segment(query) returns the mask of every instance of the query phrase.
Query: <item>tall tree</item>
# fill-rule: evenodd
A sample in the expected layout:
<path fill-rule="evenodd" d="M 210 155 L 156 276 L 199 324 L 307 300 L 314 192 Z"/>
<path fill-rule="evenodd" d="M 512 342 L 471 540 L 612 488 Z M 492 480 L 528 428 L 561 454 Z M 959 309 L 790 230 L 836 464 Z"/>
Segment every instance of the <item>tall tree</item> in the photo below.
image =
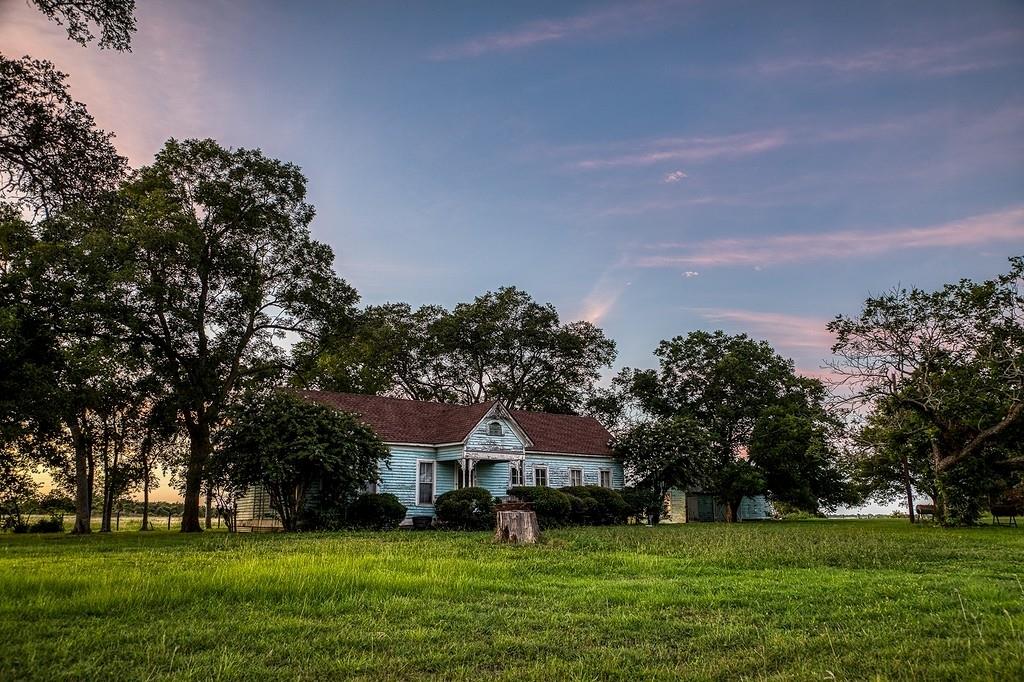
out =
<path fill-rule="evenodd" d="M 777 403 L 788 390 L 795 377 L 792 363 L 779 356 L 767 342 L 754 340 L 744 334 L 731 336 L 721 332 L 696 331 L 684 336 L 661 342 L 655 352 L 659 362 L 659 370 L 627 371 L 622 374 L 623 381 L 645 410 L 658 416 L 689 415 L 708 427 L 712 446 L 723 461 L 731 460 L 749 445 L 755 422 L 765 407 Z"/>
<path fill-rule="evenodd" d="M 752 432 L 748 453 L 748 461 L 756 466 L 763 479 L 762 484 L 772 501 L 811 513 L 816 513 L 858 503 L 861 499 L 850 482 L 851 474 L 848 459 L 838 446 L 843 439 L 843 422 L 828 410 L 826 403 L 827 391 L 819 380 L 795 376 L 790 382 L 790 387 L 777 404 L 768 406 L 759 415 Z"/>
<path fill-rule="evenodd" d="M 796 375 L 792 362 L 779 356 L 767 342 L 756 341 L 743 334 L 732 336 L 721 332 L 697 331 L 662 342 L 655 351 L 660 368 L 644 370 L 625 369 L 614 379 L 614 391 L 600 398 L 604 409 L 617 416 L 627 409 L 659 419 L 687 418 L 707 428 L 707 447 L 714 463 L 704 485 L 729 507 L 729 520 L 737 520 L 736 512 L 743 497 L 765 492 L 779 500 L 801 500 L 801 504 L 814 509 L 834 504 L 837 497 L 845 499 L 845 487 L 838 484 L 844 477 L 833 459 L 837 454 L 828 447 L 824 398 L 826 392 L 820 381 Z M 796 433 L 775 427 L 779 420 L 803 428 Z M 753 447 L 761 462 L 746 461 Z"/>
<path fill-rule="evenodd" d="M 290 333 L 302 339 L 341 325 L 357 301 L 357 293 L 334 273 L 331 247 L 313 240 L 308 229 L 315 212 L 306 201 L 306 180 L 296 166 L 265 157 L 259 150 L 227 149 L 210 140 L 169 140 L 151 166 L 141 169 L 123 191 L 123 218 L 111 232 L 107 247 L 126 263 L 124 278 L 127 283 L 122 314 L 130 335 L 146 348 L 154 370 L 165 382 L 189 438 L 189 454 L 185 465 L 183 531 L 200 531 L 199 506 L 206 466 L 212 450 L 211 439 L 234 393 L 248 382 L 270 377 L 280 370 L 286 355 L 275 341 Z"/>
<path fill-rule="evenodd" d="M 986 458 L 986 449 L 1024 419 L 1024 258 L 1013 257 L 1007 273 L 981 283 L 965 279 L 936 291 L 896 289 L 867 300 L 859 317 L 838 316 L 828 327 L 836 337 L 834 369 L 852 392 L 852 401 L 871 406 L 881 401 L 915 413 L 929 429 L 933 467 L 940 481 L 939 492 L 942 497 L 943 478 L 961 464 L 960 472 L 974 470 L 972 461 Z"/>
<path fill-rule="evenodd" d="M 893 408 L 882 402 L 867 417 L 866 421 L 855 434 L 854 481 L 865 497 L 883 503 L 902 499 L 906 504 L 910 523 L 916 523 L 915 493 L 920 492 L 930 495 L 934 504 L 938 503 L 937 483 L 933 466 L 929 428 L 916 413 L 897 407 Z"/>
<path fill-rule="evenodd" d="M 74 532 L 89 532 L 95 465 L 93 451 L 98 435 L 97 410 L 112 397 L 105 392 L 132 350 L 103 311 L 105 298 L 114 286 L 111 276 L 118 266 L 106 260 L 92 247 L 96 233 L 90 220 L 81 218 L 92 212 L 78 207 L 33 225 L 12 216 L 0 222 L 0 259 L 5 263 L 0 275 L 0 311 L 4 351 L 0 353 L 0 363 L 5 366 L 0 382 L 5 398 L 0 404 L 10 428 L 5 429 L 5 437 L 19 439 L 50 466 L 61 466 L 63 452 L 70 451 L 77 505 Z"/>

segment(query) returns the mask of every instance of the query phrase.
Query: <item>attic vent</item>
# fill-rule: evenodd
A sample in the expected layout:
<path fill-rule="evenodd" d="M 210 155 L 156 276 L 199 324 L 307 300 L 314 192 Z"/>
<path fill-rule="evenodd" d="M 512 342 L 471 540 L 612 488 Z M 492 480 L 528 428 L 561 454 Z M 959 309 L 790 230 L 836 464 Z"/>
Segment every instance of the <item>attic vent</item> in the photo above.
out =
<path fill-rule="evenodd" d="M 503 431 L 501 423 L 497 421 L 493 421 L 488 424 L 488 436 L 503 436 Z"/>

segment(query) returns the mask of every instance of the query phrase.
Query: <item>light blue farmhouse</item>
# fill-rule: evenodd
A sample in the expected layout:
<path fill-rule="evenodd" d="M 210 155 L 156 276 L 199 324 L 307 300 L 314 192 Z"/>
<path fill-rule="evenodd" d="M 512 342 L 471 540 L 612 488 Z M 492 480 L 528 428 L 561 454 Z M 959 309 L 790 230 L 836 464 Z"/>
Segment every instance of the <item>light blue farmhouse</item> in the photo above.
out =
<path fill-rule="evenodd" d="M 390 463 L 381 466 L 381 477 L 374 491 L 394 494 L 408 510 L 405 524 L 411 524 L 413 517 L 433 517 L 435 499 L 446 491 L 469 486 L 484 487 L 497 497 L 504 497 L 510 487 L 522 485 L 559 487 L 589 485 L 620 489 L 624 486 L 622 466 L 609 449 L 610 433 L 593 417 L 509 410 L 499 401 L 470 405 L 459 405 L 356 394 L 306 390 L 296 392 L 300 397 L 359 416 L 384 441 L 390 452 Z M 239 530 L 276 526 L 265 499 L 256 491 L 239 502 Z"/>

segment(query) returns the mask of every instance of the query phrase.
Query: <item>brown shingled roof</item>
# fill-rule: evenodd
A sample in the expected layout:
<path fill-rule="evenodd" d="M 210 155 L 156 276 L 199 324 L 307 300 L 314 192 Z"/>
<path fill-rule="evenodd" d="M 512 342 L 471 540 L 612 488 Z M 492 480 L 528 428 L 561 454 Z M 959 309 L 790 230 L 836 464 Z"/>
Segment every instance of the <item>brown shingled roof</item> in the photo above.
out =
<path fill-rule="evenodd" d="M 494 402 L 466 405 L 459 405 L 357 394 L 309 390 L 299 390 L 294 393 L 305 398 L 343 411 L 357 414 L 386 442 L 416 443 L 433 445 L 462 442 L 478 422 L 488 413 Z M 611 435 L 597 420 L 591 417 L 520 411 L 511 411 L 511 415 L 534 444 L 527 451 L 572 454 L 611 455 L 608 444 Z"/>

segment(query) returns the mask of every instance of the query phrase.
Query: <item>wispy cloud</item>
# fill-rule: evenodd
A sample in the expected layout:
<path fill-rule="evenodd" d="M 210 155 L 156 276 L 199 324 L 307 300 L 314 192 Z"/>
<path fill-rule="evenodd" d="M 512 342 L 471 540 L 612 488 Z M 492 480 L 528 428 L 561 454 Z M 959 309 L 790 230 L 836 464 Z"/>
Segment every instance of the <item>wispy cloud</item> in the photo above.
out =
<path fill-rule="evenodd" d="M 783 313 L 724 308 L 697 308 L 692 310 L 708 320 L 725 325 L 734 333 L 745 332 L 756 338 L 763 338 L 784 355 L 792 355 L 798 360 L 797 373 L 807 377 L 816 378 L 829 383 L 835 383 L 838 377 L 824 366 L 824 360 L 830 356 L 835 337 L 826 330 L 826 320 L 820 318 Z M 818 367 L 807 368 L 812 364 Z"/>
<path fill-rule="evenodd" d="M 686 271 L 682 273 L 684 278 L 690 278 L 697 277 L 701 274 L 697 271 Z"/>
<path fill-rule="evenodd" d="M 632 283 L 625 279 L 617 266 L 612 266 L 603 272 L 583 301 L 578 318 L 596 325 L 600 324 L 614 308 L 625 291 Z"/>
<path fill-rule="evenodd" d="M 583 170 L 652 165 L 669 161 L 700 162 L 723 158 L 734 158 L 757 154 L 779 148 L 788 141 L 783 131 L 770 131 L 699 137 L 667 138 L 635 143 L 635 149 L 624 153 L 582 159 L 573 163 L 574 167 Z"/>
<path fill-rule="evenodd" d="M 965 39 L 943 39 L 927 44 L 907 46 L 880 47 L 842 54 L 805 55 L 769 60 L 759 63 L 755 70 L 762 75 L 784 75 L 792 72 L 821 71 L 850 76 L 897 72 L 936 76 L 952 75 L 991 68 L 1020 60 L 1019 51 L 1012 54 L 1000 53 L 1001 48 L 1017 46 L 1024 37 L 1024 32 L 1017 30 L 1002 30 Z"/>
<path fill-rule="evenodd" d="M 473 58 L 492 53 L 509 52 L 557 42 L 598 38 L 626 33 L 640 29 L 662 26 L 667 13 L 680 5 L 689 4 L 683 0 L 655 0 L 644 2 L 629 2 L 602 8 L 559 19 L 540 20 L 524 24 L 510 30 L 491 33 L 439 48 L 430 54 L 431 60 L 440 61 Z"/>
<path fill-rule="evenodd" d="M 737 327 L 739 331 L 748 331 L 755 335 L 763 336 L 780 347 L 790 349 L 804 349 L 827 350 L 834 342 L 834 338 L 826 329 L 826 322 L 822 319 L 782 313 L 720 308 L 697 308 L 693 310 L 708 320 L 729 323 Z"/>
<path fill-rule="evenodd" d="M 816 259 L 848 259 L 880 254 L 897 250 L 962 247 L 1001 242 L 1024 241 L 1024 205 L 1001 211 L 983 214 L 937 225 L 878 231 L 851 230 L 689 242 L 651 245 L 659 254 L 643 255 L 631 259 L 631 264 L 640 267 L 670 267 L 759 266 L 798 262 Z"/>
<path fill-rule="evenodd" d="M 684 179 L 688 177 L 687 173 L 681 170 L 676 170 L 668 173 L 663 177 L 663 183 L 670 184 L 679 182 Z"/>

